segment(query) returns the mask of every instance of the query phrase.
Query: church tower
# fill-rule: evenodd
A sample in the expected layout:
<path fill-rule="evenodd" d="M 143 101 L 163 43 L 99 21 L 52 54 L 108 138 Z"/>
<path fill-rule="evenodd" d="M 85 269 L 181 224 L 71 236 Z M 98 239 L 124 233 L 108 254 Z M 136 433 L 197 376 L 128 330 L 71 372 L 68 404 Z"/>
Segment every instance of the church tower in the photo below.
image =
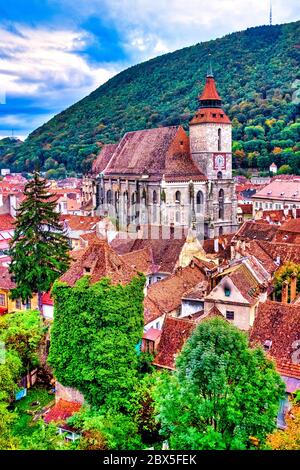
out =
<path fill-rule="evenodd" d="M 232 176 L 232 127 L 230 119 L 222 108 L 222 100 L 217 90 L 211 67 L 207 75 L 204 89 L 199 99 L 199 108 L 192 120 L 190 122 L 189 132 L 190 138 L 190 148 L 192 159 L 200 170 L 207 178 L 207 193 L 205 223 L 205 236 L 209 238 L 213 238 L 226 233 L 232 233 L 237 229 L 235 185 Z"/>
<path fill-rule="evenodd" d="M 199 108 L 194 117 L 190 123 L 190 145 L 192 157 L 196 164 L 207 177 L 209 180 L 222 179 L 232 179 L 232 129 L 231 122 L 222 107 L 222 101 L 218 93 L 212 71 L 207 74 L 205 87 L 202 94 L 199 98 Z"/>

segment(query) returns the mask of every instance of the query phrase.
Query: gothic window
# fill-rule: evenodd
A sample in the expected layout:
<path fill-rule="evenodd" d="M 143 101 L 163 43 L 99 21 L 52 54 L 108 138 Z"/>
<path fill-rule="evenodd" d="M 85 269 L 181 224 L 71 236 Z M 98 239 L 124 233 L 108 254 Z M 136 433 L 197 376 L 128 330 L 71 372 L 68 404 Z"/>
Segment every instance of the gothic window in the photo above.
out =
<path fill-rule="evenodd" d="M 219 227 L 219 235 L 222 236 L 223 234 L 223 227 Z"/>
<path fill-rule="evenodd" d="M 107 204 L 111 204 L 112 202 L 112 192 L 113 191 L 109 190 L 107 192 Z"/>
<path fill-rule="evenodd" d="M 157 192 L 155 191 L 153 191 L 153 204 L 157 204 Z"/>
<path fill-rule="evenodd" d="M 131 201 L 132 205 L 135 205 L 136 203 L 136 192 L 134 192 L 131 197 Z"/>
<path fill-rule="evenodd" d="M 218 132 L 218 151 L 221 151 L 221 144 L 222 146 L 221 137 L 221 130 L 219 127 Z"/>
<path fill-rule="evenodd" d="M 180 212 L 177 211 L 175 215 L 175 219 L 176 223 L 180 223 Z"/>
<path fill-rule="evenodd" d="M 219 219 L 224 219 L 224 190 L 222 189 L 220 189 L 219 194 Z"/>
<path fill-rule="evenodd" d="M 181 202 L 181 195 L 180 191 L 176 191 L 175 196 L 175 203 L 180 204 Z"/>
<path fill-rule="evenodd" d="M 220 170 L 217 174 L 217 178 L 220 179 L 222 179 L 222 175 L 223 176 L 221 171 Z"/>
<path fill-rule="evenodd" d="M 198 191 L 196 197 L 196 212 L 199 213 L 203 212 L 203 208 L 204 198 L 202 191 Z"/>

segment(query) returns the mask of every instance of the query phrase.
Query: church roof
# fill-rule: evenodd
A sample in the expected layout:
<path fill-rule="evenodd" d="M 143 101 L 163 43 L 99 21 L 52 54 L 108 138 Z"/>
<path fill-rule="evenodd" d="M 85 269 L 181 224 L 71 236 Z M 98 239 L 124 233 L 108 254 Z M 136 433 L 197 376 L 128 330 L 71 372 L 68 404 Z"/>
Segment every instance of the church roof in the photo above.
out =
<path fill-rule="evenodd" d="M 219 123 L 230 124 L 231 122 L 229 118 L 223 110 L 222 108 L 212 108 L 208 107 L 210 108 L 200 108 L 196 113 L 192 120 L 190 122 L 191 125 L 195 124 L 206 123 Z"/>
<path fill-rule="evenodd" d="M 216 100 L 221 101 L 221 97 L 219 96 L 214 78 L 211 76 L 207 76 L 206 79 L 206 83 L 203 91 L 199 99 L 202 100 Z"/>
<path fill-rule="evenodd" d="M 100 152 L 97 156 L 93 163 L 92 168 L 92 172 L 94 173 L 98 173 L 103 172 L 103 171 L 109 162 L 114 152 L 117 147 L 117 144 L 107 144 L 102 147 L 102 148 Z"/>
<path fill-rule="evenodd" d="M 165 175 L 166 179 L 173 178 L 188 180 L 197 178 L 204 181 L 206 178 L 199 170 L 194 163 L 190 155 L 189 139 L 182 127 L 172 126 L 129 132 L 124 135 L 116 149 L 105 170 L 105 176 L 114 175 L 135 176 L 139 177 L 145 174 L 145 180 L 161 179 Z"/>

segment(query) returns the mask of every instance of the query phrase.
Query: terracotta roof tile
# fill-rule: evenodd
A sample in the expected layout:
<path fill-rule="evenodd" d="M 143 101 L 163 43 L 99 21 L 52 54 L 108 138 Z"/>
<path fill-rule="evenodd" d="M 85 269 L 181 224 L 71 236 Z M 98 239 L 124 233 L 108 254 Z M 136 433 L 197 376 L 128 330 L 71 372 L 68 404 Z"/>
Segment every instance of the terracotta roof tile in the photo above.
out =
<path fill-rule="evenodd" d="M 180 177 L 192 179 L 192 177 L 206 179 L 195 165 L 190 155 L 189 146 L 189 139 L 182 127 L 164 127 L 125 133 L 105 170 L 106 176 L 120 174 L 138 176 L 145 173 L 149 178 L 153 177 L 162 178 L 164 174 L 167 177 Z"/>
<path fill-rule="evenodd" d="M 42 304 L 44 305 L 48 305 L 52 306 L 54 305 L 54 301 L 51 296 L 50 292 L 49 292 L 42 294 Z"/>
<path fill-rule="evenodd" d="M 300 305 L 288 304 L 279 303 L 279 302 L 266 301 L 265 303 L 259 303 L 258 311 L 250 335 L 250 341 L 252 345 L 259 343 L 263 346 L 266 340 L 271 340 L 272 344 L 269 352 L 277 361 L 284 362 L 292 362 L 291 356 L 294 350 L 293 345 L 294 342 L 300 340 Z"/>
<path fill-rule="evenodd" d="M 184 268 L 180 268 L 172 275 L 150 286 L 148 290 L 146 298 L 153 302 L 161 315 L 176 310 L 180 307 L 182 298 L 186 292 L 190 291 L 194 287 L 201 281 L 206 281 L 206 276 L 195 264 L 194 267 L 190 266 Z"/>
<path fill-rule="evenodd" d="M 89 216 L 69 215 L 71 214 L 66 215 L 62 214 L 60 217 L 61 222 L 64 222 L 71 230 L 75 230 L 90 231 L 95 230 L 96 225 L 101 219 L 100 217 L 94 216 Z"/>
<path fill-rule="evenodd" d="M 176 356 L 180 353 L 185 342 L 191 335 L 196 327 L 196 323 L 189 320 L 176 318 L 168 316 L 170 317 L 166 317 L 162 329 L 162 333 L 158 347 L 157 354 L 153 363 L 156 366 L 173 370 L 175 369 L 175 364 Z"/>
<path fill-rule="evenodd" d="M 63 423 L 75 413 L 79 411 L 82 405 L 80 403 L 74 402 L 70 402 L 60 399 L 46 414 L 44 417 L 44 421 L 48 424 L 52 422 Z"/>
<path fill-rule="evenodd" d="M 145 247 L 145 248 L 128 253 L 120 256 L 125 262 L 127 264 L 137 271 L 145 274 L 146 275 L 156 272 L 156 270 L 154 267 L 153 254 L 150 246 Z"/>
<path fill-rule="evenodd" d="M 201 100 L 214 100 L 221 101 L 221 98 L 217 90 L 215 81 L 213 77 L 211 76 L 207 76 L 205 86 L 203 91 L 200 97 L 198 98 Z"/>
<path fill-rule="evenodd" d="M 7 213 L 8 214 L 0 214 L 0 231 L 13 230 L 14 230 L 15 226 L 14 227 L 15 219 L 15 218 L 11 216 L 11 215 Z"/>
<path fill-rule="evenodd" d="M 67 272 L 61 276 L 60 280 L 67 283 L 69 286 L 73 286 L 83 275 L 89 275 L 92 284 L 100 280 L 104 277 L 107 277 L 111 279 L 112 284 L 128 284 L 137 273 L 137 272 L 127 265 L 108 244 L 105 240 L 98 240 L 86 248 L 75 262 L 71 266 Z"/>
<path fill-rule="evenodd" d="M 110 161 L 113 155 L 113 154 L 117 147 L 117 144 L 107 144 L 102 147 L 102 148 L 100 152 L 97 156 L 95 160 L 92 165 L 92 173 L 102 173 Z"/>
<path fill-rule="evenodd" d="M 200 108 L 190 122 L 191 125 L 205 123 L 214 123 L 227 124 L 231 124 L 231 122 L 229 118 L 224 111 L 220 108 Z"/>
<path fill-rule="evenodd" d="M 255 194 L 255 198 L 271 199 L 282 199 L 294 201 L 299 203 L 300 199 L 300 179 L 290 180 L 284 181 L 286 180 L 278 180 L 277 178 L 269 184 Z"/>
<path fill-rule="evenodd" d="M 261 240 L 272 241 L 276 234 L 279 226 L 274 225 L 270 225 L 263 221 L 257 222 L 259 221 L 246 221 L 240 228 L 234 237 L 234 240 L 240 239 L 245 240 L 249 239 L 252 240 Z"/>
<path fill-rule="evenodd" d="M 16 287 L 16 284 L 12 281 L 11 276 L 9 272 L 8 268 L 0 265 L 0 289 L 7 290 L 9 291 L 10 290 Z"/>

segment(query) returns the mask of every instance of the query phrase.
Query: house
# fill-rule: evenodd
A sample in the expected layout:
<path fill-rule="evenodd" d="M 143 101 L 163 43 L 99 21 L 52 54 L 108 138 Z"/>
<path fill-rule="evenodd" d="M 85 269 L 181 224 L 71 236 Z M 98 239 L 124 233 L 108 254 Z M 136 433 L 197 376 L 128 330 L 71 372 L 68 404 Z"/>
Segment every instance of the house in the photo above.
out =
<path fill-rule="evenodd" d="M 285 180 L 274 178 L 272 182 L 257 192 L 252 197 L 253 201 L 253 205 L 254 215 L 259 210 L 282 209 L 287 206 L 289 209 L 296 208 L 300 208 L 300 179 L 295 177 L 292 179 Z"/>
<path fill-rule="evenodd" d="M 204 300 L 209 290 L 209 282 L 206 280 L 200 282 L 183 295 L 181 303 L 181 307 L 180 318 L 189 316 L 201 311 L 204 311 Z"/>
<path fill-rule="evenodd" d="M 214 305 L 222 314 L 226 319 L 242 330 L 246 331 L 250 329 L 257 314 L 258 303 L 267 299 L 268 282 L 271 280 L 271 276 L 257 260 L 253 257 L 249 257 L 235 263 L 218 275 L 215 279 L 221 278 L 220 281 L 204 299 L 204 311 L 209 312 Z"/>
<path fill-rule="evenodd" d="M 259 304 L 257 314 L 250 335 L 250 342 L 252 346 L 261 345 L 270 356 L 275 359 L 278 372 L 279 372 L 286 384 L 288 393 L 293 393 L 300 388 L 300 304 L 291 304 L 268 301 Z"/>
<path fill-rule="evenodd" d="M 277 165 L 273 162 L 270 166 L 269 169 L 270 173 L 274 174 L 275 176 L 277 173 L 278 169 Z"/>
<path fill-rule="evenodd" d="M 100 217 L 81 216 L 75 215 L 71 215 L 67 214 L 67 215 L 62 214 L 60 217 L 60 220 L 65 230 L 70 242 L 72 249 L 76 250 L 81 248 L 81 244 L 80 237 L 85 234 L 95 232 L 97 224 L 101 220 Z"/>
<path fill-rule="evenodd" d="M 0 263 L 9 263 L 10 259 L 7 254 L 7 250 L 9 249 L 9 244 L 14 235 L 15 225 L 14 227 L 15 219 L 8 213 L 4 214 L 0 214 Z"/>
<path fill-rule="evenodd" d="M 286 221 L 281 224 L 278 229 L 277 233 L 275 237 L 275 242 L 279 243 L 300 244 L 300 218 L 294 218 Z"/>
<path fill-rule="evenodd" d="M 207 281 L 207 276 L 203 267 L 198 260 L 194 260 L 189 266 L 183 268 L 179 267 L 172 275 L 154 284 L 149 287 L 144 302 L 145 331 L 146 331 L 153 327 L 157 329 L 161 329 L 164 318 L 171 315 L 176 317 L 180 316 L 181 312 L 182 299 L 184 295 L 201 282 Z"/>
<path fill-rule="evenodd" d="M 71 417 L 75 413 L 79 411 L 81 407 L 81 403 L 76 402 L 72 402 L 59 399 L 52 408 L 49 409 L 44 415 L 44 422 L 47 424 L 54 423 L 58 426 L 58 430 L 59 434 L 64 434 L 64 438 L 73 442 L 77 439 L 81 437 L 79 433 L 75 429 L 71 427 L 66 423 L 67 419 Z"/>
<path fill-rule="evenodd" d="M 71 265 L 67 272 L 60 277 L 60 281 L 65 282 L 70 286 L 73 286 L 83 275 L 89 275 L 91 284 L 99 281 L 104 277 L 109 277 L 113 285 L 114 284 L 126 284 L 130 282 L 133 277 L 137 275 L 137 271 L 126 264 L 124 260 L 111 248 L 105 240 L 100 240 L 94 242 L 85 249 L 81 251 L 80 256 L 77 257 Z"/>
<path fill-rule="evenodd" d="M 54 316 L 54 301 L 51 296 L 50 292 L 49 292 L 42 294 L 42 311 L 44 318 L 48 319 L 53 320 Z"/>
<path fill-rule="evenodd" d="M 10 297 L 10 293 L 11 289 L 15 288 L 16 284 L 12 281 L 10 273 L 8 268 L 4 266 L 0 266 L 0 315 L 13 312 L 19 310 L 38 309 L 38 299 L 36 294 L 34 294 L 33 298 L 25 304 L 20 299 L 12 300 Z"/>

